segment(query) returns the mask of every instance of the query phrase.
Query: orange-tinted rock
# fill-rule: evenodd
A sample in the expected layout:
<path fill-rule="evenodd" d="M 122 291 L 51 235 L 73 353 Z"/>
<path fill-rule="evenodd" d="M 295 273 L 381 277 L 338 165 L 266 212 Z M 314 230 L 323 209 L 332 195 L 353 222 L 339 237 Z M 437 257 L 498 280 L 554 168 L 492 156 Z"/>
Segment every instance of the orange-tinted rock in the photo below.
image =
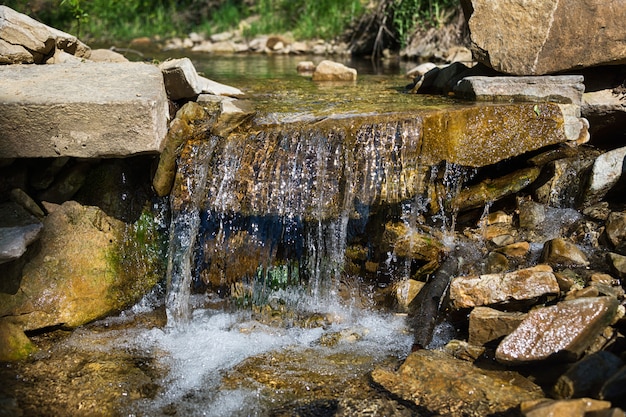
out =
<path fill-rule="evenodd" d="M 534 267 L 508 273 L 492 274 L 477 276 L 456 277 L 452 280 L 450 286 L 450 297 L 454 306 L 458 308 L 464 308 L 494 304 L 512 300 L 526 300 L 546 294 L 559 293 L 559 286 L 551 268 L 546 265 L 539 265 Z"/>
<path fill-rule="evenodd" d="M 561 302 L 553 306 L 539 308 L 530 311 L 522 323 L 508 336 L 501 342 L 496 351 L 496 359 L 502 363 L 513 364 L 521 364 L 550 359 L 575 360 L 593 343 L 595 339 L 611 321 L 615 315 L 619 302 L 613 297 L 597 297 L 595 298 L 583 298 Z"/>

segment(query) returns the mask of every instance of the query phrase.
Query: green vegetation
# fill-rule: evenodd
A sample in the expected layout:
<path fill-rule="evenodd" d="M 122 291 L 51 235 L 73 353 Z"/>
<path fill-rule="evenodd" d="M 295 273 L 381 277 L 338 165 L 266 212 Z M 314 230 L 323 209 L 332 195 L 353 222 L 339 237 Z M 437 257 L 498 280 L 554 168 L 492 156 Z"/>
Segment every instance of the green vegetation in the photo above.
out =
<path fill-rule="evenodd" d="M 47 24 L 76 35 L 87 41 L 127 40 L 141 36 L 162 37 L 182 36 L 193 31 L 208 34 L 212 34 L 237 28 L 243 29 L 245 36 L 292 33 L 296 39 L 333 39 L 355 30 L 360 26 L 375 36 L 377 32 L 384 32 L 389 44 L 400 45 L 415 27 L 438 25 L 444 17 L 444 10 L 457 6 L 458 0 L 42 0 L 27 2 L 20 0 L 7 0 L 4 4 Z"/>

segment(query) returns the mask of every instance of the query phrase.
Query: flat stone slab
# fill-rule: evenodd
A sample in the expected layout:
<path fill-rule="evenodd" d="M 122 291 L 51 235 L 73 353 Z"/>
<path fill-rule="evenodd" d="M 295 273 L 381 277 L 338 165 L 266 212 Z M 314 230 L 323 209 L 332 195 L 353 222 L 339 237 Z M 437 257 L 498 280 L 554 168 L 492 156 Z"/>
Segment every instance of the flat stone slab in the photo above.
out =
<path fill-rule="evenodd" d="M 453 89 L 455 95 L 465 98 L 486 101 L 522 101 L 539 102 L 548 101 L 581 105 L 584 91 L 583 76 L 577 75 L 567 75 L 565 76 L 539 76 L 513 77 L 499 76 L 495 77 L 483 76 L 473 76 L 462 79 Z"/>
<path fill-rule="evenodd" d="M 160 152 L 167 129 L 169 114 L 167 98 L 161 71 L 153 64 L 129 63 L 85 63 L 50 65 L 13 65 L 0 67 L 0 158 L 26 157 L 56 157 L 65 156 L 91 158 L 102 157 L 123 157 L 136 154 Z"/>

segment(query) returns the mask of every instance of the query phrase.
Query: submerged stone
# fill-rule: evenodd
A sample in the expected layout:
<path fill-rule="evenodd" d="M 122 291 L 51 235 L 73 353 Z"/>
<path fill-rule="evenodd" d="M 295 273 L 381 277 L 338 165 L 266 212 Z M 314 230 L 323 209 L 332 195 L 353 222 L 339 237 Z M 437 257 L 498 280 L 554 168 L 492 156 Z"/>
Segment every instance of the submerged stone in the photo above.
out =
<path fill-rule="evenodd" d="M 455 308 L 463 308 L 494 304 L 512 300 L 525 300 L 548 294 L 558 294 L 559 286 L 551 268 L 546 265 L 540 265 L 508 273 L 492 274 L 477 276 L 458 277 L 453 279 L 450 285 L 450 298 Z"/>
<path fill-rule="evenodd" d="M 420 350 L 409 355 L 405 361 L 396 372 L 378 368 L 371 373 L 374 382 L 401 399 L 415 404 L 439 415 L 453 415 L 473 417 L 482 417 L 507 410 L 518 405 L 522 401 L 540 398 L 543 396 L 540 388 L 514 372 L 491 372 L 479 369 L 467 361 L 456 359 L 440 351 Z"/>
<path fill-rule="evenodd" d="M 508 336 L 501 342 L 496 351 L 496 359 L 502 363 L 511 364 L 525 364 L 550 359 L 575 360 L 590 346 L 601 332 L 611 321 L 615 315 L 619 302 L 613 297 L 597 297 L 595 298 L 581 298 L 569 301 L 564 301 L 552 306 L 534 309 L 530 311 L 522 323 Z"/>

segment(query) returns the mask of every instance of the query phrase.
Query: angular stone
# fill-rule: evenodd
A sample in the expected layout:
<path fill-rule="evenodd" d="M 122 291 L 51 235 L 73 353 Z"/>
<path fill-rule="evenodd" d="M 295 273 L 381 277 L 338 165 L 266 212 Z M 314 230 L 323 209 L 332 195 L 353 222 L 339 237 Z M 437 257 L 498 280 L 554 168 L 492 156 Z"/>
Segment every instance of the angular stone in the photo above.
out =
<path fill-rule="evenodd" d="M 168 60 L 160 64 L 159 68 L 163 74 L 164 81 L 168 96 L 171 100 L 188 99 L 194 98 L 202 92 L 203 90 L 195 68 L 193 64 L 189 58 L 181 58 Z"/>
<path fill-rule="evenodd" d="M 598 297 L 596 298 L 582 298 L 569 301 L 564 301 L 552 306 L 531 310 L 521 324 L 501 342 L 496 351 L 496 359 L 503 363 L 513 365 L 530 363 L 550 359 L 575 360 L 593 343 L 595 339 L 612 320 L 616 313 L 619 302 L 613 297 Z"/>
<path fill-rule="evenodd" d="M 626 147 L 622 147 L 606 152 L 598 157 L 593 165 L 585 192 L 583 198 L 583 202 L 584 206 L 589 206 L 596 203 L 602 199 L 614 185 L 618 183 L 624 171 L 624 160 L 626 157 Z"/>
<path fill-rule="evenodd" d="M 33 343 L 29 340 L 20 327 L 20 326 L 6 319 L 0 319 L 0 362 L 18 361 L 27 359 L 28 355 L 29 355 L 37 350 Z"/>
<path fill-rule="evenodd" d="M 614 253 L 607 253 L 607 259 L 610 266 L 614 272 L 619 278 L 624 279 L 626 278 L 626 256 Z"/>
<path fill-rule="evenodd" d="M 525 313 L 515 312 L 505 312 L 486 307 L 475 307 L 469 315 L 469 343 L 476 346 L 481 346 L 496 340 L 513 332 L 517 326 L 521 323 L 525 316 Z"/>
<path fill-rule="evenodd" d="M 41 223 L 32 223 L 34 224 L 16 227 L 0 227 L 0 264 L 17 259 L 23 255 L 30 244 L 38 239 L 43 227 Z"/>
<path fill-rule="evenodd" d="M 67 53 L 77 57 L 86 59 L 90 58 L 91 48 L 87 45 L 82 42 L 75 36 L 62 31 L 52 27 L 48 27 L 48 29 L 52 34 L 55 38 L 56 47 L 61 50 Z"/>
<path fill-rule="evenodd" d="M 70 156 L 87 158 L 106 157 L 122 157 L 140 153 L 156 153 L 161 151 L 163 139 L 166 133 L 169 110 L 161 73 L 155 66 L 142 63 L 114 63 L 105 64 L 84 63 L 76 64 L 40 66 L 0 66 L 0 116 L 0 158 L 22 157 L 27 158 Z"/>
<path fill-rule="evenodd" d="M 470 362 L 453 358 L 440 351 L 419 350 L 409 355 L 405 361 L 396 372 L 379 368 L 372 371 L 372 379 L 383 388 L 404 400 L 415 404 L 439 415 L 478 417 L 495 414 L 517 406 L 520 402 L 542 397 L 541 389 L 514 372 L 497 373 L 485 371 L 473 366 Z"/>
<path fill-rule="evenodd" d="M 607 351 L 599 351 L 582 359 L 573 365 L 562 375 L 558 379 L 552 389 L 553 395 L 557 398 L 564 399 L 586 397 L 598 398 L 599 391 L 603 384 L 615 374 L 624 363 L 619 357 Z"/>
<path fill-rule="evenodd" d="M 548 101 L 580 105 L 585 87 L 583 83 L 583 76 L 575 75 L 568 75 L 564 76 L 504 77 L 473 76 L 464 78 L 452 89 L 457 97 L 481 101 L 508 101 L 541 102 Z"/>
<path fill-rule="evenodd" d="M 204 77 L 198 76 L 198 78 L 202 93 L 212 94 L 216 96 L 237 97 L 243 96 L 244 94 L 240 89 L 211 80 Z"/>
<path fill-rule="evenodd" d="M 165 141 L 165 145 L 159 159 L 159 163 L 153 179 L 153 187 L 158 196 L 165 196 L 169 194 L 173 186 L 176 173 L 176 160 L 179 155 L 179 150 L 183 143 L 193 135 L 196 130 L 195 125 L 199 122 L 205 120 L 207 115 L 204 109 L 198 104 L 194 102 L 188 102 L 178 111 L 175 118 L 170 125 Z"/>
<path fill-rule="evenodd" d="M 580 157 L 559 159 L 548 163 L 543 170 L 543 175 L 549 178 L 540 186 L 535 190 L 534 195 L 537 201 L 552 207 L 568 207 L 573 208 L 577 206 L 583 186 L 580 180 L 587 173 L 589 168 L 594 162 L 596 155 L 578 155 Z"/>
<path fill-rule="evenodd" d="M 327 60 L 324 60 L 318 64 L 312 76 L 312 81 L 356 81 L 357 77 L 357 73 L 356 69 L 348 67 L 340 63 Z"/>
<path fill-rule="evenodd" d="M 592 135 L 596 133 L 602 133 L 611 134 L 614 130 L 616 126 L 626 126 L 626 102 L 624 95 L 616 94 L 614 88 L 608 88 L 596 91 L 590 91 L 583 94 L 581 110 L 581 114 L 590 122 L 590 132 Z"/>
<path fill-rule="evenodd" d="M 34 62 L 33 54 L 29 53 L 27 49 L 20 45 L 14 45 L 0 39 L 0 64 L 30 64 Z"/>
<path fill-rule="evenodd" d="M 546 265 L 539 265 L 534 267 L 503 274 L 492 274 L 477 276 L 456 277 L 450 282 L 450 298 L 455 308 L 466 308 L 494 304 L 514 300 L 524 300 L 548 294 L 559 293 L 559 286 L 551 268 Z"/>
<path fill-rule="evenodd" d="M 590 265 L 587 257 L 577 245 L 562 238 L 556 238 L 545 243 L 542 253 L 541 261 L 552 266 L 571 267 Z"/>
<path fill-rule="evenodd" d="M 468 23 L 471 34 L 471 48 L 477 60 L 501 72 L 518 75 L 540 75 L 606 64 L 617 64 L 626 62 L 626 37 L 624 37 L 623 24 L 626 19 L 626 10 L 621 2 L 607 2 L 603 0 L 589 0 L 582 2 L 574 0 L 558 0 L 530 2 L 523 0 L 505 0 L 496 2 L 488 0 L 466 0 L 465 10 L 472 10 Z"/>
<path fill-rule="evenodd" d="M 24 14 L 19 13 L 4 5 L 0 5 L 0 38 L 9 43 L 15 45 L 20 45 L 43 56 L 51 52 L 55 45 L 55 38 L 47 26 L 39 22 Z"/>
<path fill-rule="evenodd" d="M 608 238 L 614 248 L 622 247 L 626 245 L 626 212 L 611 212 L 607 220 L 605 231 Z"/>
<path fill-rule="evenodd" d="M 507 175 L 492 180 L 488 179 L 478 184 L 462 189 L 457 196 L 454 197 L 450 204 L 452 207 L 462 211 L 467 209 L 483 207 L 488 203 L 496 201 L 504 197 L 515 193 L 523 189 L 532 183 L 539 176 L 541 169 L 538 167 L 530 167 L 519 170 Z"/>

